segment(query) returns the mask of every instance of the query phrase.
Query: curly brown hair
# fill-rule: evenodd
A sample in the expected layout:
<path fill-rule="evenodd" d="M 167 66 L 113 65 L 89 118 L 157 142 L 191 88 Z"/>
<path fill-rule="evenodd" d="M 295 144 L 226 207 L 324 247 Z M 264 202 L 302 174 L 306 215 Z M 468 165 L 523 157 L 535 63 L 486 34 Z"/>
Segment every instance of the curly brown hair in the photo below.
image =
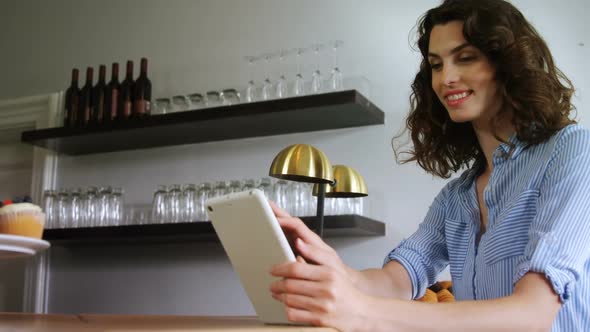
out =
<path fill-rule="evenodd" d="M 501 116 L 509 112 L 519 140 L 527 144 L 537 144 L 547 139 L 557 131 L 574 121 L 568 117 L 574 108 L 571 101 L 574 90 L 570 80 L 557 68 L 547 45 L 535 29 L 514 6 L 504 0 L 446 0 L 441 5 L 426 12 L 417 23 L 418 47 L 423 57 L 420 68 L 412 84 L 412 92 L 410 98 L 411 110 L 406 120 L 406 130 L 410 132 L 413 148 L 402 152 L 410 156 L 400 161 L 398 150 L 394 147 L 396 158 L 401 163 L 415 161 L 429 173 L 446 178 L 463 167 L 469 167 L 473 162 L 484 158 L 471 123 L 456 123 L 451 120 L 447 111 L 431 88 L 432 73 L 428 57 L 429 37 L 434 26 L 458 20 L 464 23 L 463 34 L 467 42 L 479 49 L 496 68 L 496 78 L 502 98 L 502 108 L 491 123 L 494 133 L 499 126 Z M 393 139 L 399 138 L 403 133 Z"/>

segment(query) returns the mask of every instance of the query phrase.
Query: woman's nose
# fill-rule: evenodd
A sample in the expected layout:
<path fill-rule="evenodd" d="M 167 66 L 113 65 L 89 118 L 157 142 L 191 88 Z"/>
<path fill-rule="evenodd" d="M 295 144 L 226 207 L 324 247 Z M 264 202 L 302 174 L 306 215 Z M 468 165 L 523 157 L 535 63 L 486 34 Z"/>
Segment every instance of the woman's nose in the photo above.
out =
<path fill-rule="evenodd" d="M 459 78 L 459 73 L 456 67 L 451 65 L 448 65 L 443 67 L 442 77 L 444 85 L 449 86 L 453 85 L 454 83 L 458 82 Z"/>

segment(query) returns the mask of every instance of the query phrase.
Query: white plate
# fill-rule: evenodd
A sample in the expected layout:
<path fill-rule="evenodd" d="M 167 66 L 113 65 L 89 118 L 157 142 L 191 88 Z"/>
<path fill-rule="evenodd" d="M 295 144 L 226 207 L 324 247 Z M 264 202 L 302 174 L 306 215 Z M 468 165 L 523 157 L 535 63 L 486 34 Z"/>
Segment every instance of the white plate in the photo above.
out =
<path fill-rule="evenodd" d="M 36 254 L 37 252 L 45 250 L 50 246 L 49 242 L 39 239 L 28 237 L 13 235 L 4 234 L 0 234 L 0 259 L 11 258 L 26 256 L 31 256 Z"/>

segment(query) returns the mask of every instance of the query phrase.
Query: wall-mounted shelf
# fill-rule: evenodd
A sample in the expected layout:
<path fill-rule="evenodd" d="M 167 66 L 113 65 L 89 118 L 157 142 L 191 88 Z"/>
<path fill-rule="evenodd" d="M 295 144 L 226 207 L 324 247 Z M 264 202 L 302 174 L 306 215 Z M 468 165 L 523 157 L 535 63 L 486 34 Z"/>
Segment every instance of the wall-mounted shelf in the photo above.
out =
<path fill-rule="evenodd" d="M 43 239 L 54 245 L 60 246 L 105 243 L 155 242 L 200 241 L 219 241 L 210 222 L 186 222 L 180 223 L 118 226 L 60 229 L 48 229 L 44 231 Z M 336 216 L 324 216 L 324 237 L 381 236 L 385 235 L 385 223 L 357 215 L 340 215 Z M 310 228 L 315 229 L 317 222 L 316 217 L 303 217 L 302 219 Z"/>
<path fill-rule="evenodd" d="M 113 124 L 107 127 L 71 128 L 61 127 L 22 132 L 21 141 L 68 155 L 79 155 L 195 143 L 323 130 L 384 124 L 384 113 L 356 90 L 343 91 L 226 106 L 151 116 L 141 120 L 131 120 Z"/>

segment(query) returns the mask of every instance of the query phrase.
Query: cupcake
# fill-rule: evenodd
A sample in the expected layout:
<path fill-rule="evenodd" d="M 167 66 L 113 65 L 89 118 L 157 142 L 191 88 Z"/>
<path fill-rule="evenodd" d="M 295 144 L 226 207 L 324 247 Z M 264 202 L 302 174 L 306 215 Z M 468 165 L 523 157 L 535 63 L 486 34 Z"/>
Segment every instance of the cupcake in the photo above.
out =
<path fill-rule="evenodd" d="M 45 215 L 39 206 L 29 203 L 16 203 L 3 206 L 0 210 L 0 234 L 7 234 L 31 237 L 41 239 L 45 220 Z"/>

